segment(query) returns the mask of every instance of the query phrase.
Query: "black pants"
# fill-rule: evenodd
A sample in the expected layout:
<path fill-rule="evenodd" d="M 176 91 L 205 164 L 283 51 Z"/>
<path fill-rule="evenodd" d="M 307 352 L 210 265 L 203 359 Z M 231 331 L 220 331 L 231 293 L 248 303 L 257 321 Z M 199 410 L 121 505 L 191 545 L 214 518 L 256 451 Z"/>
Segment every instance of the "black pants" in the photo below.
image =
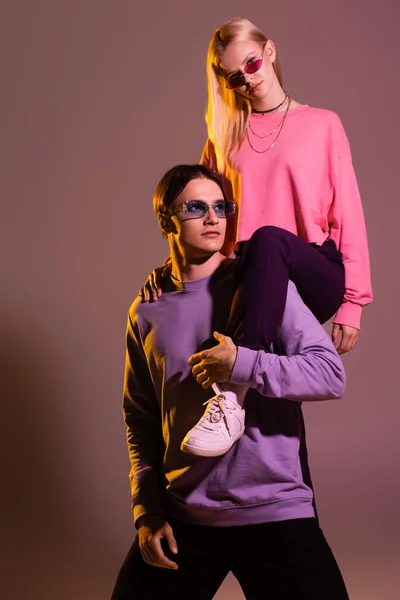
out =
<path fill-rule="evenodd" d="M 151 566 L 143 561 L 136 538 L 119 573 L 111 600 L 160 600 L 167 597 L 176 600 L 211 600 L 230 570 L 237 579 L 247 600 L 348 600 L 348 595 L 336 561 L 316 520 L 311 518 L 290 520 L 258 525 L 231 527 L 212 527 L 187 524 L 173 520 L 170 521 L 178 546 L 178 555 L 173 555 L 164 548 L 167 555 L 179 565 L 178 570 L 169 570 Z"/>

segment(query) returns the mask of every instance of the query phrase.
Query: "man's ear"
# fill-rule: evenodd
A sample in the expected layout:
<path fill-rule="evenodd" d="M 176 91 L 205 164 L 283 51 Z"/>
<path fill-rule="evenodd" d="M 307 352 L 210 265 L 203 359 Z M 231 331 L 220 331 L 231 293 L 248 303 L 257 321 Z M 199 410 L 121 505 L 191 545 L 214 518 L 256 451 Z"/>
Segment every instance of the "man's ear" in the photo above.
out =
<path fill-rule="evenodd" d="M 159 214 L 158 216 L 160 227 L 164 236 L 166 236 L 170 233 L 171 233 L 173 229 L 173 225 L 171 220 L 168 216 L 163 214 Z"/>

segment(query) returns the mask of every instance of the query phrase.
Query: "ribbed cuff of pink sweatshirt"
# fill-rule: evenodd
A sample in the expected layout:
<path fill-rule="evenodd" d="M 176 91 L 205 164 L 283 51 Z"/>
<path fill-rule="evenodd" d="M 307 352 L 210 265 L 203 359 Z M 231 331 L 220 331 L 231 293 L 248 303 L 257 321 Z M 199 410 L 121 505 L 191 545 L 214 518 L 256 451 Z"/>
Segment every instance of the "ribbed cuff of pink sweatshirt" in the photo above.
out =
<path fill-rule="evenodd" d="M 361 317 L 362 311 L 362 306 L 355 304 L 351 302 L 344 302 L 340 307 L 336 314 L 333 322 L 338 324 L 350 326 L 356 328 L 360 330 Z"/>

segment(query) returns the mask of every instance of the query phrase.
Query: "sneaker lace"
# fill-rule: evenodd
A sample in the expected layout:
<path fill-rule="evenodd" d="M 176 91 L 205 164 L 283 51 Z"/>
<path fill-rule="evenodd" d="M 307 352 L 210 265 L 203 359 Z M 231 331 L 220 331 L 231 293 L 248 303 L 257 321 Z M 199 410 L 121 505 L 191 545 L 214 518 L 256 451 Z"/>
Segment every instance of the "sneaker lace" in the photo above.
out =
<path fill-rule="evenodd" d="M 214 430 L 216 425 L 220 427 L 222 426 L 222 423 L 225 418 L 226 414 L 232 412 L 231 408 L 226 404 L 224 406 L 223 401 L 227 399 L 224 394 L 220 394 L 215 396 L 211 399 L 203 403 L 203 405 L 209 405 L 199 425 L 203 428 L 207 430 Z M 229 424 L 225 423 L 227 428 Z"/>

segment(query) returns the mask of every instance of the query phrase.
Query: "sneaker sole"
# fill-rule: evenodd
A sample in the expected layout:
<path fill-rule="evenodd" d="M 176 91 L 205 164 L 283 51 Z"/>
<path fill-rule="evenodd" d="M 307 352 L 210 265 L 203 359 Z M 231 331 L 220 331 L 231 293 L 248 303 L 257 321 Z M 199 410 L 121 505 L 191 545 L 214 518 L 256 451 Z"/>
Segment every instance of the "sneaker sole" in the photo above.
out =
<path fill-rule="evenodd" d="M 215 450 L 202 447 L 200 448 L 188 442 L 183 441 L 181 444 L 180 450 L 188 454 L 205 457 L 215 457 L 223 455 L 227 453 L 235 443 L 243 435 L 245 428 L 244 428 L 234 437 L 229 446 L 223 449 L 219 449 Z"/>

